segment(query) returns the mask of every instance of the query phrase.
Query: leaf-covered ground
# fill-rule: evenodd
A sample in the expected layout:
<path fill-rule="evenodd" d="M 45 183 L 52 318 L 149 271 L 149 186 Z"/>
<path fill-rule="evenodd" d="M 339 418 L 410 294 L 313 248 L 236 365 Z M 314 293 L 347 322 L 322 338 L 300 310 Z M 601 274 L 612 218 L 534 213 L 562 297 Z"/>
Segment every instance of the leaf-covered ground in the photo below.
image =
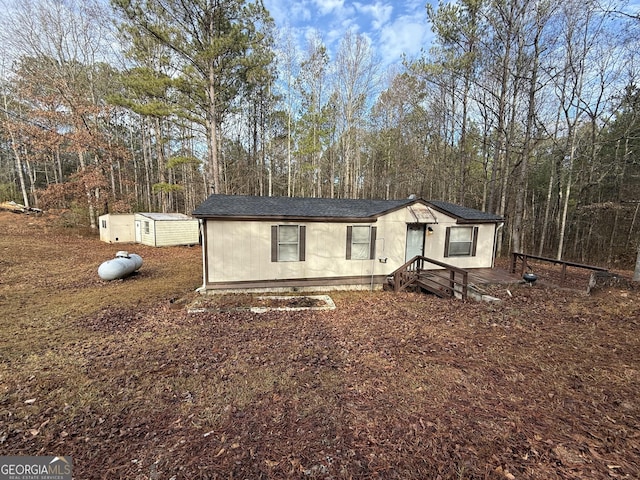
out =
<path fill-rule="evenodd" d="M 252 313 L 235 309 L 195 314 L 186 313 L 201 281 L 200 248 L 161 248 L 127 245 L 146 262 L 136 276 L 108 283 L 97 278 L 97 266 L 123 247 L 100 243 L 95 235 L 57 227 L 51 218 L 0 214 L 0 455 L 72 455 L 76 479 L 369 479 L 583 479 L 640 478 L 640 297 L 637 290 L 608 289 L 586 297 L 583 289 L 555 289 L 549 281 L 533 286 L 493 287 L 490 292 L 504 300 L 497 304 L 438 299 L 428 295 L 386 292 L 332 293 L 337 309 L 330 311 Z"/>

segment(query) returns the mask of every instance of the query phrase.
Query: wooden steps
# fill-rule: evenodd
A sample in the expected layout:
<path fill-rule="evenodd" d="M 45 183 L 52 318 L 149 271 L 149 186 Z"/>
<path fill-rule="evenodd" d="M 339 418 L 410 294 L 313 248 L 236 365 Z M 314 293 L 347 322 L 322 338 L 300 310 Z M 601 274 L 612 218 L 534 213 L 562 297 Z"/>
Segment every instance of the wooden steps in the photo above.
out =
<path fill-rule="evenodd" d="M 422 289 L 434 294 L 442 298 L 449 298 L 454 296 L 454 289 L 451 285 L 442 283 L 442 277 L 438 275 L 428 274 L 424 274 L 419 275 L 415 282 L 415 285 Z"/>
<path fill-rule="evenodd" d="M 468 279 L 468 272 L 463 269 L 421 256 L 416 256 L 395 271 L 388 279 L 389 284 L 396 292 L 411 288 L 417 288 L 434 294 L 442 298 L 457 297 L 463 299 L 467 299 Z"/>

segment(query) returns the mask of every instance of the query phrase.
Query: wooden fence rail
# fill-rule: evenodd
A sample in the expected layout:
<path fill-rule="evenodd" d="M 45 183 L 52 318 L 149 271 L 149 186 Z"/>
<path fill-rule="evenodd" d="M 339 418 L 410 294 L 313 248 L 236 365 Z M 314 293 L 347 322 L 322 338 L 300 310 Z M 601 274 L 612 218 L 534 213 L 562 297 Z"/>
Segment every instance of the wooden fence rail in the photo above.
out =
<path fill-rule="evenodd" d="M 511 273 L 516 273 L 516 268 L 518 260 L 522 262 L 520 270 L 520 275 L 523 275 L 528 266 L 528 259 L 551 263 L 555 265 L 562 265 L 561 282 L 564 283 L 566 276 L 566 270 L 568 266 L 602 272 L 608 272 L 607 268 L 589 265 L 568 261 L 533 255 L 517 252 L 512 252 L 511 267 Z"/>

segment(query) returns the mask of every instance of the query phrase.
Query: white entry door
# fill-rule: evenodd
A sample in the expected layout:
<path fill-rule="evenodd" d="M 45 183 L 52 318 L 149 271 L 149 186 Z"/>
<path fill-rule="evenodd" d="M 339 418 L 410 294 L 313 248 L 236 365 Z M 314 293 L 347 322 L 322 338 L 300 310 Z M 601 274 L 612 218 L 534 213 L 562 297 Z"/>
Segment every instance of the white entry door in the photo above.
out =
<path fill-rule="evenodd" d="M 135 242 L 137 243 L 141 243 L 142 232 L 141 231 L 141 222 L 140 220 L 136 220 L 135 223 Z"/>
<path fill-rule="evenodd" d="M 405 261 L 408 261 L 418 255 L 424 255 L 425 229 L 425 224 L 407 224 L 406 250 Z"/>

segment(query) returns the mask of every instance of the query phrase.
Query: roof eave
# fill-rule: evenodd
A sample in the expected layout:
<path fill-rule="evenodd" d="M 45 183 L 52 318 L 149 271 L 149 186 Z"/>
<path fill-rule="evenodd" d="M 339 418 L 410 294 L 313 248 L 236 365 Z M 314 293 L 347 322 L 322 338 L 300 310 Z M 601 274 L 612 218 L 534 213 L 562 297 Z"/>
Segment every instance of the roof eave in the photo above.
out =
<path fill-rule="evenodd" d="M 192 216 L 207 221 L 211 220 L 230 221 L 272 221 L 311 223 L 309 222 L 324 223 L 330 222 L 335 223 L 372 223 L 376 222 L 379 216 L 361 217 L 342 217 L 322 216 L 324 217 L 274 215 L 270 216 L 231 215 L 194 214 Z"/>
<path fill-rule="evenodd" d="M 503 219 L 465 219 L 458 217 L 456 217 L 456 223 L 459 224 L 492 224 L 499 223 L 503 222 Z"/>
<path fill-rule="evenodd" d="M 452 218 L 456 219 L 456 223 L 461 224 L 475 224 L 496 223 L 500 223 L 504 221 L 503 217 L 499 217 L 492 219 L 470 219 L 459 216 L 452 212 L 445 209 L 439 207 L 427 201 L 428 207 L 432 208 L 438 212 L 448 216 Z"/>

